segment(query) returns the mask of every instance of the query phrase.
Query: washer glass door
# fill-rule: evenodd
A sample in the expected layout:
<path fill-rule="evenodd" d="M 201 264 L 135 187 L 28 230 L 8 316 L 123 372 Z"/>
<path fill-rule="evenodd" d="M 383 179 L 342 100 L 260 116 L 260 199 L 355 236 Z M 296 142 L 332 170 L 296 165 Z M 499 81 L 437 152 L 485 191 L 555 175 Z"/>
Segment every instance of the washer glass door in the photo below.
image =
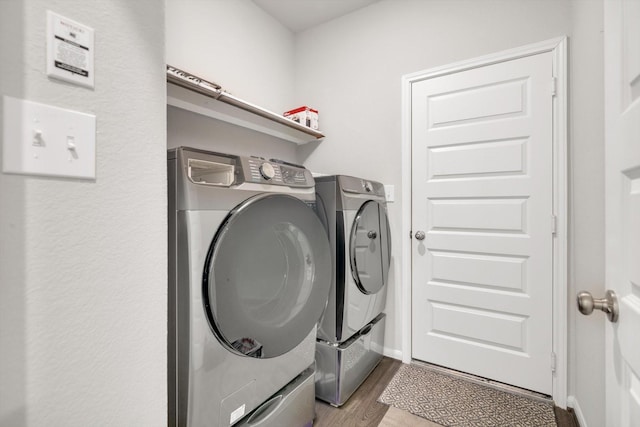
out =
<path fill-rule="evenodd" d="M 350 254 L 352 275 L 360 291 L 366 294 L 375 294 L 386 284 L 390 265 L 391 245 L 388 220 L 385 207 L 377 201 L 369 200 L 362 205 L 357 213 L 351 230 L 350 241 Z"/>
<path fill-rule="evenodd" d="M 325 307 L 329 291 L 331 270 L 329 242 L 323 227 L 313 210 L 299 199 L 284 194 L 263 194 L 249 199 L 232 210 L 218 230 L 208 251 L 203 278 L 203 296 L 210 325 L 220 341 L 232 351 L 247 356 L 262 358 L 277 357 L 296 347 L 312 330 Z"/>

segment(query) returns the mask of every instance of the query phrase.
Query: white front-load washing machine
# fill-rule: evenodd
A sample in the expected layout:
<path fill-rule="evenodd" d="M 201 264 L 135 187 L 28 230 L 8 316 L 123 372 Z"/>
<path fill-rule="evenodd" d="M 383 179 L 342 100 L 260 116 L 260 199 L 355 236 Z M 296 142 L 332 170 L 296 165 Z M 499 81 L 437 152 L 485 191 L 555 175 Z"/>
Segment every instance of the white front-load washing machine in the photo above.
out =
<path fill-rule="evenodd" d="M 319 324 L 316 351 L 316 396 L 335 406 L 341 406 L 360 385 L 381 360 L 384 346 L 385 308 L 388 278 L 391 256 L 391 241 L 385 199 L 384 186 L 377 182 L 349 176 L 335 175 L 315 178 L 318 201 L 318 211 L 327 229 L 331 247 L 333 271 L 331 289 L 327 306 Z"/>
<path fill-rule="evenodd" d="M 311 425 L 314 415 L 314 354 L 317 322 L 326 305 L 331 279 L 330 249 L 325 230 L 313 208 L 315 201 L 314 179 L 306 169 L 293 165 L 181 147 L 168 152 L 169 221 L 168 424 L 174 426 L 201 427 L 240 425 L 267 426 L 277 425 L 300 426 Z"/>

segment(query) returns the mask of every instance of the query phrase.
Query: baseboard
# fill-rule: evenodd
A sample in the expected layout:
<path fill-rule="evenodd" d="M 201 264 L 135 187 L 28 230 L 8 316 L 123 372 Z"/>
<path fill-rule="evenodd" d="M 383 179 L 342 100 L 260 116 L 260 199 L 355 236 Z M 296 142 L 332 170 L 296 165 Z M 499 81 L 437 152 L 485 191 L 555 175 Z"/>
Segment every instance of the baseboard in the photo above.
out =
<path fill-rule="evenodd" d="M 399 360 L 402 360 L 402 351 L 395 349 L 389 348 L 385 346 L 383 349 L 383 355 L 387 357 Z"/>
<path fill-rule="evenodd" d="M 567 406 L 573 409 L 573 411 L 579 424 L 579 427 L 588 427 L 586 421 L 582 412 L 579 404 L 575 396 L 568 396 L 567 401 Z"/>

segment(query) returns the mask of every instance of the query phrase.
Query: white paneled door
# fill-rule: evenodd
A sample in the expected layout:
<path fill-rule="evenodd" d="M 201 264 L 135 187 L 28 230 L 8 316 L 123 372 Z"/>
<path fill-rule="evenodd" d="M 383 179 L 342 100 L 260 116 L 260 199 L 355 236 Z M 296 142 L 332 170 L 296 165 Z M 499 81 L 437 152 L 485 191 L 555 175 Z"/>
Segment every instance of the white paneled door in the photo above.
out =
<path fill-rule="evenodd" d="M 640 25 L 640 1 L 631 1 L 605 0 L 605 101 L 606 215 L 606 287 L 618 295 L 620 313 L 617 323 L 606 323 L 606 371 L 607 427 L 631 427 L 640 425 L 640 317 Z M 601 317 L 607 319 L 600 313 L 593 313 Z"/>
<path fill-rule="evenodd" d="M 413 83 L 411 91 L 412 169 L 412 358 L 547 394 L 552 394 L 553 206 L 553 98 L 552 52 L 545 52 L 437 76 Z"/>

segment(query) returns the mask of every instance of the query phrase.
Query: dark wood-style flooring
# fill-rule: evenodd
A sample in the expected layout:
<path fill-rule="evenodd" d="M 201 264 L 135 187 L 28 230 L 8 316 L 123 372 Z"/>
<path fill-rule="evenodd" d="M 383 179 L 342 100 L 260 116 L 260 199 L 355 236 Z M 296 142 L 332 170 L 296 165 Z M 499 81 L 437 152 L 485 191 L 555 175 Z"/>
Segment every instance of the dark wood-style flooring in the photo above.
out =
<path fill-rule="evenodd" d="M 378 398 L 401 365 L 401 361 L 385 357 L 362 385 L 341 408 L 336 408 L 321 401 L 316 400 L 316 418 L 314 422 L 315 427 L 424 427 L 436 427 L 436 424 L 411 414 L 378 402 Z M 558 427 L 579 427 L 573 413 L 556 407 L 555 412 Z"/>

